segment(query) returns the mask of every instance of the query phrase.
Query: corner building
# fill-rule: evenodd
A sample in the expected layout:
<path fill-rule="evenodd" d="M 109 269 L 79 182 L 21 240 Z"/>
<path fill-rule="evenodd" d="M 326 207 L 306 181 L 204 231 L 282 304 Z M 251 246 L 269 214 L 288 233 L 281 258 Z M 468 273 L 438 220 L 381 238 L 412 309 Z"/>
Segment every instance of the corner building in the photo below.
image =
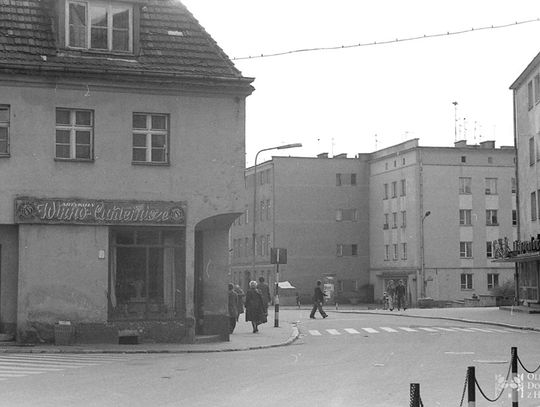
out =
<path fill-rule="evenodd" d="M 117 342 L 123 330 L 137 331 L 141 341 L 194 342 L 196 334 L 216 334 L 228 339 L 227 297 L 228 229 L 244 207 L 245 98 L 252 92 L 251 79 L 244 77 L 180 1 L 164 0 L 134 1 L 0 0 L 0 159 L 0 332 L 16 334 L 18 342 L 53 341 L 54 327 L 59 321 L 71 321 L 76 342 Z"/>

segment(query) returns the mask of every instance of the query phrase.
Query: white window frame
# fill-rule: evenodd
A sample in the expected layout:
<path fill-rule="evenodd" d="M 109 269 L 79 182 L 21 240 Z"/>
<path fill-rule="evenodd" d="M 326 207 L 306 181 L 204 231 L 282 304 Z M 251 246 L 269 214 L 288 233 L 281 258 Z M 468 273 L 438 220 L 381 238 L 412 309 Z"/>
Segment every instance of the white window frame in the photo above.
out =
<path fill-rule="evenodd" d="M 472 210 L 470 209 L 460 209 L 459 212 L 459 224 L 462 226 L 471 226 L 472 224 Z"/>
<path fill-rule="evenodd" d="M 459 180 L 459 194 L 471 194 L 471 190 L 472 178 L 468 177 L 460 177 Z"/>
<path fill-rule="evenodd" d="M 487 288 L 488 290 L 492 290 L 494 288 L 499 286 L 499 274 L 497 273 L 488 273 L 487 276 Z"/>
<path fill-rule="evenodd" d="M 55 108 L 55 115 L 59 111 L 69 112 L 70 120 L 70 124 L 55 124 L 55 160 L 84 161 L 89 161 L 93 160 L 94 136 L 94 111 L 87 109 L 59 108 Z M 77 147 L 76 137 L 78 131 L 90 132 L 89 143 L 89 152 L 88 157 L 77 157 L 76 147 Z M 69 132 L 69 157 L 58 157 L 56 153 L 56 147 L 59 145 L 66 145 L 66 143 L 58 143 L 56 132 L 57 130 Z M 90 114 L 90 125 L 82 125 L 76 123 L 76 116 L 77 112 L 84 112 Z"/>
<path fill-rule="evenodd" d="M 462 273 L 460 276 L 460 284 L 461 290 L 472 290 L 473 288 L 473 274 L 469 273 Z"/>
<path fill-rule="evenodd" d="M 403 260 L 407 260 L 407 243 L 401 243 L 402 251 L 401 259 Z"/>
<path fill-rule="evenodd" d="M 170 118 L 168 114 L 160 113 L 156 113 L 134 112 L 132 116 L 138 115 L 139 116 L 146 116 L 146 129 L 132 127 L 132 163 L 136 164 L 169 165 L 169 160 L 170 124 Z M 165 136 L 164 155 L 164 161 L 152 161 L 152 151 L 154 148 L 152 142 L 154 136 Z M 165 121 L 165 129 L 152 129 L 152 117 L 154 116 L 164 117 Z M 145 160 L 143 161 L 133 159 L 133 151 L 136 149 L 140 150 L 145 149 Z M 145 146 L 135 146 L 134 141 L 135 135 L 145 135 Z"/>
<path fill-rule="evenodd" d="M 489 258 L 493 258 L 493 242 L 491 241 L 487 241 L 486 244 L 486 257 Z"/>
<path fill-rule="evenodd" d="M 69 0 L 65 2 L 65 33 L 66 45 L 68 48 L 81 49 L 106 52 L 133 53 L 133 15 L 134 15 L 132 6 L 123 2 L 114 2 L 110 3 L 106 2 L 94 2 Z M 107 10 L 107 49 L 95 48 L 91 48 L 91 32 L 90 9 L 92 6 L 105 7 Z M 129 12 L 128 43 L 128 50 L 116 50 L 112 48 L 113 44 L 113 9 L 114 9 L 119 7 L 127 8 Z M 85 28 L 86 30 L 85 45 L 86 46 L 82 47 L 71 45 L 70 30 L 70 4 L 77 4 L 85 7 Z"/>
<path fill-rule="evenodd" d="M 497 178 L 485 178 L 485 194 L 488 195 L 497 195 Z"/>
<path fill-rule="evenodd" d="M 0 128 L 5 129 L 6 129 L 5 148 L 4 150 L 0 149 L 0 157 L 3 156 L 9 156 L 10 154 L 10 114 L 11 110 L 9 105 L 0 105 L 0 109 L 6 111 L 7 113 L 7 120 L 0 120 Z M 2 143 L 5 141 L 1 138 L 0 143 Z"/>
<path fill-rule="evenodd" d="M 498 226 L 498 210 L 494 209 L 487 209 L 486 212 L 486 226 Z"/>
<path fill-rule="evenodd" d="M 460 243 L 460 258 L 473 258 L 472 242 L 468 241 L 463 241 L 461 242 Z"/>
<path fill-rule="evenodd" d="M 348 222 L 356 222 L 358 219 L 358 213 L 357 209 L 337 209 L 336 212 L 336 221 L 341 222 L 341 221 Z"/>

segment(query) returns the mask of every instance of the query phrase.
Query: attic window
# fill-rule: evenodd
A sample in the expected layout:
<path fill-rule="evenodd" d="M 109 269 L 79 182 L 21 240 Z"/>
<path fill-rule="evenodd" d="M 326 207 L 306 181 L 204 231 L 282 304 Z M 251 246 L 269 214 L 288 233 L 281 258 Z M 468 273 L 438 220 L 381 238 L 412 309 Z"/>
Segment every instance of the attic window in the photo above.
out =
<path fill-rule="evenodd" d="M 66 42 L 68 47 L 84 49 L 121 52 L 132 52 L 133 48 L 133 7 L 124 3 L 113 3 L 74 1 L 66 1 Z"/>

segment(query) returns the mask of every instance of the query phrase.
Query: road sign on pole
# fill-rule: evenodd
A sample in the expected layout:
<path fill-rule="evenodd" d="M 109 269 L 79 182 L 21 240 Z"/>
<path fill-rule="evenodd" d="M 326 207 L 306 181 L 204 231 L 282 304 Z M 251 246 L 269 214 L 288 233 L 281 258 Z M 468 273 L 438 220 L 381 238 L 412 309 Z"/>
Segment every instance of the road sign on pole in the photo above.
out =
<path fill-rule="evenodd" d="M 287 264 L 287 249 L 281 248 L 271 248 L 270 259 L 271 264 Z"/>

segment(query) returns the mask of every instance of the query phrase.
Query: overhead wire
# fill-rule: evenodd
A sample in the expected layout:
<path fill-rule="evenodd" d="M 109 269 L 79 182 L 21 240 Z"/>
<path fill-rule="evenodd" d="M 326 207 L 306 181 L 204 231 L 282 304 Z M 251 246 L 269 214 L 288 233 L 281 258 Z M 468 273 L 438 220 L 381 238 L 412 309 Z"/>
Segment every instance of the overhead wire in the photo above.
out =
<path fill-rule="evenodd" d="M 234 57 L 231 59 L 235 61 L 242 60 L 257 59 L 281 56 L 299 53 L 324 51 L 354 48 L 372 46 L 384 45 L 439 37 L 459 35 L 487 30 L 492 30 L 511 27 L 536 22 L 540 22 L 540 18 L 524 20 L 505 24 L 487 26 L 462 30 L 431 34 L 426 34 L 418 36 L 401 38 L 397 38 L 390 40 L 377 41 L 362 43 L 358 43 L 345 45 L 321 47 L 305 48 L 279 52 L 239 57 Z"/>

